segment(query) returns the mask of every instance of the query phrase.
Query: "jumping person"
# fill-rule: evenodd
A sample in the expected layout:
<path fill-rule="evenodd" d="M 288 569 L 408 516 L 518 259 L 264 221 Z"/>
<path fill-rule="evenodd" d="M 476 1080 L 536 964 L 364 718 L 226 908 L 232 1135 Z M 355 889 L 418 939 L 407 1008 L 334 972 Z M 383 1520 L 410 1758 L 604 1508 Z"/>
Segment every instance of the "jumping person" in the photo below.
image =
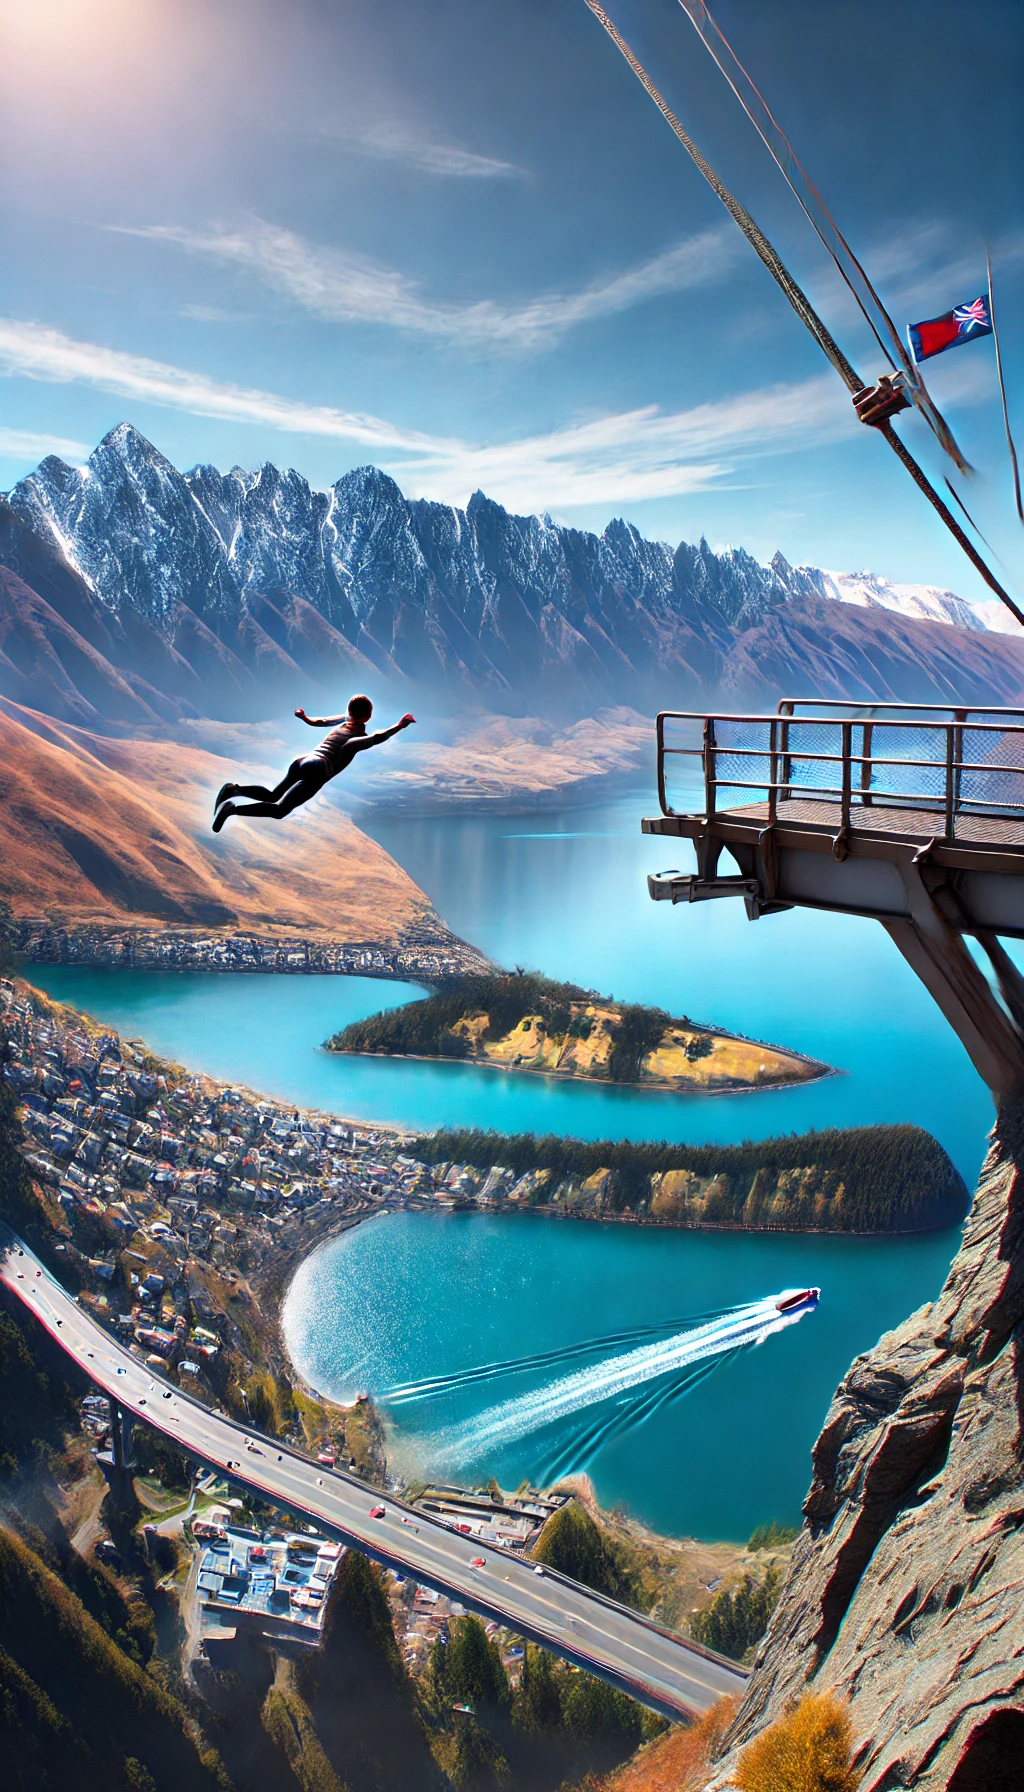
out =
<path fill-rule="evenodd" d="M 331 731 L 313 752 L 293 760 L 283 778 L 272 790 L 263 786 L 226 783 L 217 794 L 212 829 L 218 833 L 228 818 L 233 815 L 281 819 L 315 796 L 325 784 L 348 766 L 357 753 L 381 744 L 416 721 L 412 714 L 406 714 L 393 727 L 370 734 L 365 729 L 374 709 L 371 700 L 364 694 L 350 698 L 346 715 L 329 718 L 310 718 L 301 707 L 294 712 L 297 718 L 314 727 L 329 727 Z M 239 797 L 255 799 L 242 807 L 233 800 Z"/>

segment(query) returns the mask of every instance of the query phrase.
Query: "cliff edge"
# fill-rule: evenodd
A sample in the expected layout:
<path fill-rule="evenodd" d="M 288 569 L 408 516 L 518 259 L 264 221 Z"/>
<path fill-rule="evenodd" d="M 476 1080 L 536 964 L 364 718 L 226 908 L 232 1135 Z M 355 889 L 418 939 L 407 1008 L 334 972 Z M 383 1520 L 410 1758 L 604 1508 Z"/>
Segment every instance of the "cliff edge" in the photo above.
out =
<path fill-rule="evenodd" d="M 861 1792 L 983 1792 L 1019 1786 L 1024 1756 L 1024 1167 L 1024 1114 L 1003 1111 L 956 1256 L 941 1294 L 854 1362 L 837 1391 L 813 1453 L 813 1478 L 788 1577 L 711 1786 L 727 1788 L 741 1748 L 806 1688 L 831 1689 L 849 1698 Z"/>

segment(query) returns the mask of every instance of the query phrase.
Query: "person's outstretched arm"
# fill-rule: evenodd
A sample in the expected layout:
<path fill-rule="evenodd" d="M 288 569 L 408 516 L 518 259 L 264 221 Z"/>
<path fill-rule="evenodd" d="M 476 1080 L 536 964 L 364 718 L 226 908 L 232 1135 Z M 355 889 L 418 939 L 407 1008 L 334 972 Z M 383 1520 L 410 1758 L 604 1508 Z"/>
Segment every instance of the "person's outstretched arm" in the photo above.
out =
<path fill-rule="evenodd" d="M 352 752 L 357 752 L 374 747 L 385 742 L 410 725 L 414 724 L 415 718 L 408 713 L 388 729 L 378 731 L 363 737 L 355 737 L 349 746 Z"/>
<path fill-rule="evenodd" d="M 319 728 L 338 725 L 347 720 L 347 713 L 333 717 L 321 718 L 309 717 L 301 706 L 293 712 L 297 718 L 312 726 Z"/>

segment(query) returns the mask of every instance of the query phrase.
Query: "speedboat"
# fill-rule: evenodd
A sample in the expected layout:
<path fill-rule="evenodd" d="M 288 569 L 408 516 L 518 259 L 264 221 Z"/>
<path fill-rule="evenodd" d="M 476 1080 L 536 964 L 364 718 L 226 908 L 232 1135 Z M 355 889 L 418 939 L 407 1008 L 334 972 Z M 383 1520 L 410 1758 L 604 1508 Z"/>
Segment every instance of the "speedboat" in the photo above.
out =
<path fill-rule="evenodd" d="M 788 1313 L 805 1304 L 817 1306 L 820 1295 L 820 1288 L 810 1288 L 788 1293 L 776 1302 L 776 1310 L 782 1313 Z"/>

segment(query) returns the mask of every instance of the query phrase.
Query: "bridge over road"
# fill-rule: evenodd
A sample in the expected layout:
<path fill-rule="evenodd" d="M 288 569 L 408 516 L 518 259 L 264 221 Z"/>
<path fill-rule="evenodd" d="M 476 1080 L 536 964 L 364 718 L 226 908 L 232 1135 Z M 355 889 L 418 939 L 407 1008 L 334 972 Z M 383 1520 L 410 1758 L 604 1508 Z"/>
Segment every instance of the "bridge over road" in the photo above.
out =
<path fill-rule="evenodd" d="M 134 1419 L 152 1426 L 184 1453 L 271 1504 L 309 1519 L 327 1534 L 561 1656 L 674 1720 L 702 1713 L 724 1695 L 744 1693 L 748 1674 L 735 1663 L 716 1655 L 548 1568 L 539 1574 L 530 1560 L 458 1534 L 429 1516 L 343 1472 L 321 1466 L 249 1427 L 244 1427 L 168 1384 L 96 1324 L 18 1238 L 0 1229 L 0 1282 L 30 1311 L 60 1347 L 113 1402 L 116 1432 Z M 370 1517 L 382 1505 L 384 1517 Z"/>

